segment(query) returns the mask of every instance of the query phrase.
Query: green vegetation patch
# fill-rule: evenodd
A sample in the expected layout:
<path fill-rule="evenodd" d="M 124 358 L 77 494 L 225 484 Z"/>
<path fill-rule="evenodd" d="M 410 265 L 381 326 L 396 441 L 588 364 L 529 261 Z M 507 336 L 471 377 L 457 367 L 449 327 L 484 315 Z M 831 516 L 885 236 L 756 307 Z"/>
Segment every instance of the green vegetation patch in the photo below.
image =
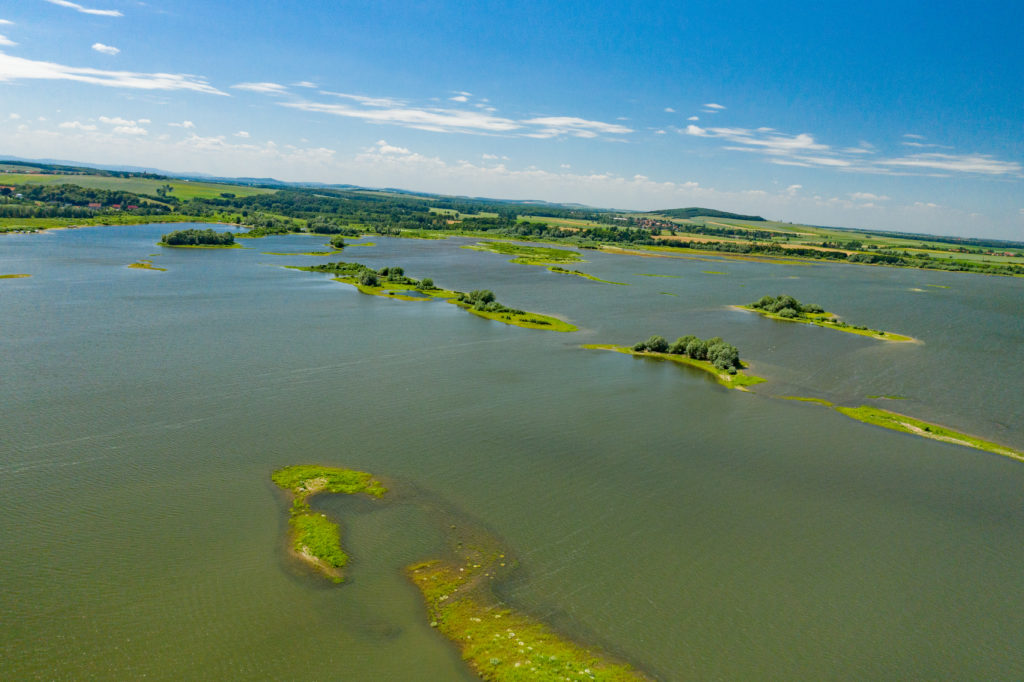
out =
<path fill-rule="evenodd" d="M 727 273 L 719 271 L 703 270 L 705 271 L 702 271 L 703 274 L 720 275 L 726 275 Z"/>
<path fill-rule="evenodd" d="M 313 512 L 309 507 L 308 497 L 321 492 L 352 494 L 363 493 L 379 499 L 388 490 L 370 474 L 354 470 L 314 465 L 297 465 L 284 468 L 274 472 L 271 477 L 275 484 L 291 493 L 292 499 L 290 522 L 292 549 L 299 557 L 319 570 L 335 582 L 342 582 L 341 570 L 349 559 L 341 547 L 339 526 L 324 515 Z"/>
<path fill-rule="evenodd" d="M 831 402 L 823 399 L 810 397 L 794 396 L 779 396 L 781 399 L 786 400 L 814 403 L 829 407 L 834 406 Z"/>
<path fill-rule="evenodd" d="M 225 248 L 241 248 L 241 245 L 235 242 L 235 235 L 231 232 L 217 232 L 212 229 L 199 230 L 194 229 L 177 230 L 162 236 L 159 246 L 180 247 Z"/>
<path fill-rule="evenodd" d="M 804 323 L 870 337 L 880 340 L 898 342 L 912 342 L 916 340 L 911 337 L 872 329 L 862 326 L 849 325 L 832 314 L 825 311 L 818 304 L 805 304 L 788 295 L 780 295 L 776 297 L 765 296 L 753 303 L 736 307 L 745 310 L 756 312 L 766 317 L 783 321 Z"/>
<path fill-rule="evenodd" d="M 626 283 L 616 282 L 602 279 L 592 275 L 576 270 L 569 270 L 556 265 L 552 265 L 547 268 L 549 271 L 561 274 L 565 274 L 574 275 L 586 279 L 602 283 L 618 285 L 627 285 Z"/>
<path fill-rule="evenodd" d="M 763 377 L 745 374 L 740 370 L 734 370 L 734 373 L 716 368 L 713 363 L 705 360 L 697 360 L 682 354 L 644 350 L 634 350 L 635 347 L 630 347 L 611 344 L 587 344 L 582 346 L 584 349 L 603 350 L 609 350 L 629 355 L 666 360 L 696 368 L 712 374 L 721 385 L 746 391 L 749 387 L 766 381 Z M 741 362 L 741 366 L 745 369 L 749 365 Z"/>
<path fill-rule="evenodd" d="M 835 406 L 834 409 L 853 419 L 885 428 L 993 453 L 1024 461 L 1024 452 L 994 443 L 938 425 L 893 412 L 869 406 L 849 407 Z"/>
<path fill-rule="evenodd" d="M 140 260 L 133 263 L 128 266 L 129 268 L 150 270 L 157 271 L 166 271 L 166 268 L 158 267 L 153 265 L 152 261 L 148 260 Z"/>
<path fill-rule="evenodd" d="M 333 262 L 314 266 L 287 266 L 293 269 L 314 272 L 325 272 L 335 274 L 335 280 L 356 287 L 361 293 L 408 301 L 427 301 L 435 299 L 448 299 L 457 296 L 458 292 L 437 288 L 430 277 L 418 280 L 405 276 L 403 267 L 389 266 L 376 271 L 362 264 L 353 262 Z"/>
<path fill-rule="evenodd" d="M 31 274 L 19 273 L 15 273 L 13 274 L 6 274 L 0 275 L 0 279 L 7 279 L 26 278 L 31 277 Z"/>
<path fill-rule="evenodd" d="M 468 293 L 457 292 L 456 298 L 448 300 L 475 315 L 507 324 L 534 329 L 544 329 L 562 332 L 570 332 L 577 331 L 577 327 L 558 318 L 506 307 L 498 302 L 492 292 L 488 290 L 475 290 Z"/>
<path fill-rule="evenodd" d="M 583 260 L 577 252 L 564 249 L 531 246 L 505 242 L 480 242 L 474 245 L 467 245 L 463 247 L 472 250 L 487 251 L 504 255 L 514 255 L 510 262 L 529 265 L 547 265 L 579 262 Z"/>
<path fill-rule="evenodd" d="M 491 578 L 495 567 L 504 556 L 491 552 L 482 558 L 476 555 L 460 565 L 434 560 L 410 566 L 406 573 L 423 595 L 432 625 L 459 647 L 465 660 L 481 679 L 498 682 L 516 682 L 528 680 L 599 680 L 609 682 L 644 680 L 651 679 L 626 664 L 612 660 L 598 651 L 585 648 L 563 638 L 544 624 L 524 614 L 503 607 L 481 586 L 486 578 Z"/>

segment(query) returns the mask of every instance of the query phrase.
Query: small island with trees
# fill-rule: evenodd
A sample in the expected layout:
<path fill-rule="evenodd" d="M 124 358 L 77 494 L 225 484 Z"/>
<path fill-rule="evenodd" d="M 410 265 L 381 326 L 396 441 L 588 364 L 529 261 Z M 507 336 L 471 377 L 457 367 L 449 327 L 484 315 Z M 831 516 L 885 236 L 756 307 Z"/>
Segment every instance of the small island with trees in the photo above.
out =
<path fill-rule="evenodd" d="M 585 349 L 609 350 L 641 357 L 652 357 L 671 361 L 700 369 L 714 375 L 719 383 L 727 387 L 745 390 L 749 386 L 764 382 L 763 378 L 742 373 L 748 365 L 740 360 L 738 349 L 719 337 L 704 340 L 692 335 L 679 337 L 675 342 L 669 343 L 664 337 L 656 335 L 628 347 L 610 344 L 593 344 L 583 345 Z"/>
<path fill-rule="evenodd" d="M 833 314 L 825 311 L 820 305 L 803 303 L 788 294 L 775 297 L 767 295 L 757 301 L 747 305 L 735 306 L 736 308 L 758 313 L 766 317 L 783 321 L 804 323 L 866 336 L 880 340 L 899 342 L 911 342 L 916 340 L 911 337 L 849 324 L 843 321 Z"/>
<path fill-rule="evenodd" d="M 235 236 L 232 232 L 217 232 L 212 229 L 201 230 L 192 228 L 190 229 L 179 230 L 163 235 L 158 245 L 163 246 L 203 248 L 241 248 L 240 244 L 236 243 Z"/>
<path fill-rule="evenodd" d="M 558 318 L 508 307 L 498 302 L 493 292 L 488 290 L 475 290 L 468 293 L 438 288 L 430 277 L 419 280 L 406 276 L 403 268 L 396 266 L 388 266 L 375 270 L 361 263 L 349 262 L 333 262 L 311 266 L 286 266 L 301 271 L 332 273 L 336 281 L 354 286 L 362 293 L 407 301 L 428 301 L 434 299 L 444 299 L 477 316 L 520 327 L 566 332 L 577 331 L 575 326 Z"/>

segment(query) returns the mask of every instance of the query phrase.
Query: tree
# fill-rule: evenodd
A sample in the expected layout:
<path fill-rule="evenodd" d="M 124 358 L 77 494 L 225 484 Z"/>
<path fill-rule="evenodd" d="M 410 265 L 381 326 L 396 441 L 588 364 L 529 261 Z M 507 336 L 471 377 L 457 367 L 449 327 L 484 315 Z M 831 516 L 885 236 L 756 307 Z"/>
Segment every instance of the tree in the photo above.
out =
<path fill-rule="evenodd" d="M 379 286 L 379 280 L 377 274 L 371 270 L 367 269 L 362 272 L 359 278 L 359 283 L 364 286 L 373 287 Z"/>
<path fill-rule="evenodd" d="M 663 353 L 669 350 L 669 345 L 666 339 L 662 336 L 654 335 L 649 338 L 645 343 L 646 349 L 653 352 Z"/>

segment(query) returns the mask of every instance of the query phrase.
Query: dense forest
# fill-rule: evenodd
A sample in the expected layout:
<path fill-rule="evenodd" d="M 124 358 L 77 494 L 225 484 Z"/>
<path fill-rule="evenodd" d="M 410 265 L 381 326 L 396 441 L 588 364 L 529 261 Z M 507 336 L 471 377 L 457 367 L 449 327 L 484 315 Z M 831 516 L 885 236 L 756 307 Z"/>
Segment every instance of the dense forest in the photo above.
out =
<path fill-rule="evenodd" d="M 231 246 L 235 244 L 234 234 L 230 232 L 217 232 L 212 229 L 201 230 L 197 229 L 187 229 L 175 231 L 164 235 L 160 243 L 171 246 Z"/>

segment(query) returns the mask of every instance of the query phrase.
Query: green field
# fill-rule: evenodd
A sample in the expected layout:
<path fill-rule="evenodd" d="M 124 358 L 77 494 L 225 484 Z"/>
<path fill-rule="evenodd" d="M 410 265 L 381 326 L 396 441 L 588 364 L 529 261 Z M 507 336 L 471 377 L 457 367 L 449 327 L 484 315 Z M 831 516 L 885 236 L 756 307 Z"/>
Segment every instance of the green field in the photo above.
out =
<path fill-rule="evenodd" d="M 215 198 L 226 192 L 234 194 L 239 197 L 270 193 L 277 191 L 246 186 L 170 179 L 160 180 L 138 177 L 128 178 L 94 175 L 40 174 L 12 173 L 0 173 L 0 185 L 51 185 L 72 184 L 88 188 L 120 191 L 155 196 L 157 188 L 169 185 L 173 188 L 170 194 L 180 199 L 203 198 Z"/>

